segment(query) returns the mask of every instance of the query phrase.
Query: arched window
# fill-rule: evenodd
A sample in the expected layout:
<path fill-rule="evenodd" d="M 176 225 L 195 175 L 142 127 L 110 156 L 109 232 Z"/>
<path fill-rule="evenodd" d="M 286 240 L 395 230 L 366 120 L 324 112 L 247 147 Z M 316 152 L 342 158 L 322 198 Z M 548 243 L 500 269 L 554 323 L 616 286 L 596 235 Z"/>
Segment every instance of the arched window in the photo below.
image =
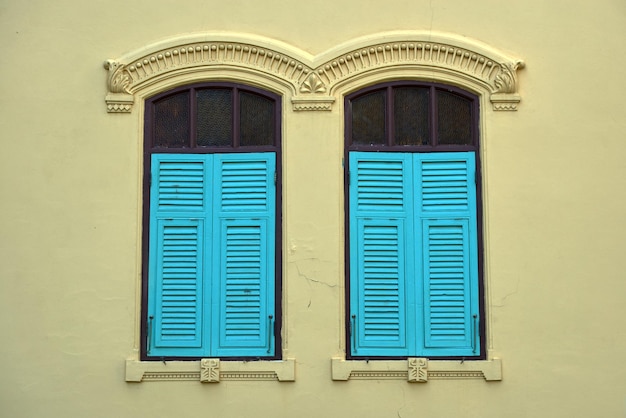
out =
<path fill-rule="evenodd" d="M 353 358 L 390 357 L 413 357 L 484 358 L 484 322 L 482 318 L 480 176 L 478 114 L 478 97 L 450 86 L 416 82 L 398 82 L 378 85 L 353 93 L 345 98 L 345 130 L 347 253 L 348 355 Z"/>
<path fill-rule="evenodd" d="M 249 358 L 280 358 L 280 335 L 280 244 L 281 230 L 280 119 L 281 97 L 252 87 L 227 83 L 207 83 L 178 88 L 147 99 L 145 104 L 143 277 L 142 358 L 199 358 L 206 357 Z"/>

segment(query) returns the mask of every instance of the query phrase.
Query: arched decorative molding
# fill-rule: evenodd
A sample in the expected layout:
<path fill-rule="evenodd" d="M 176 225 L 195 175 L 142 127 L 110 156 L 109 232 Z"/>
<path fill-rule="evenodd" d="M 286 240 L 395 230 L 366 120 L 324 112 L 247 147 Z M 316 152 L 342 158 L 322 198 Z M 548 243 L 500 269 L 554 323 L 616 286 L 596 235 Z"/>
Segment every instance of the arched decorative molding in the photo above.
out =
<path fill-rule="evenodd" d="M 118 58 L 107 60 L 104 66 L 108 71 L 106 104 L 109 113 L 131 113 L 135 94 L 155 84 L 174 79 L 181 74 L 195 74 L 200 80 L 211 70 L 239 71 L 286 85 L 290 91 L 293 110 L 331 110 L 338 87 L 359 78 L 366 79 L 374 73 L 399 70 L 420 77 L 436 80 L 451 75 L 480 91 L 487 93 L 495 110 L 517 110 L 519 101 L 517 70 L 524 67 L 523 61 L 504 54 L 484 44 L 458 36 L 429 32 L 404 31 L 377 34 L 347 42 L 317 56 L 313 56 L 288 44 L 262 37 L 242 34 L 207 33 L 182 36 L 151 45 Z"/>

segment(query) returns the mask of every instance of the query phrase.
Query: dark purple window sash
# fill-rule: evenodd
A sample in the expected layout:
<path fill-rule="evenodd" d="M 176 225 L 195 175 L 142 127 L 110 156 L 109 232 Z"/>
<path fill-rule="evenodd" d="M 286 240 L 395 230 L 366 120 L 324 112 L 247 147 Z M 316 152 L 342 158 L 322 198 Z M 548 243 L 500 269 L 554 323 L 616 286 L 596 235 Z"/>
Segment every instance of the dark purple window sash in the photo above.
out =
<path fill-rule="evenodd" d="M 435 83 L 409 82 L 393 82 L 376 85 L 360 90 L 345 97 L 344 106 L 344 216 L 345 246 L 344 250 L 345 270 L 345 323 L 346 359 L 367 359 L 367 357 L 352 355 L 350 321 L 350 258 L 349 219 L 350 215 L 349 188 L 350 181 L 349 172 L 349 151 L 389 152 L 444 152 L 473 151 L 476 159 L 477 226 L 478 252 L 478 276 L 479 308 L 481 319 L 479 326 L 479 336 L 481 343 L 481 351 L 478 356 L 466 357 L 448 356 L 430 357 L 434 359 L 467 360 L 486 358 L 486 346 L 484 292 L 483 238 L 482 183 L 481 166 L 479 148 L 479 101 L 477 96 L 455 87 Z M 430 87 L 429 110 L 430 136 L 431 145 L 407 146 L 393 144 L 394 135 L 393 100 L 393 88 L 406 86 Z M 471 130 L 473 143 L 469 145 L 437 145 L 437 135 L 438 111 L 436 95 L 436 90 L 445 90 L 459 95 L 472 101 L 472 125 Z M 385 129 L 386 145 L 352 145 L 352 100 L 365 94 L 381 90 L 386 90 Z M 392 356 L 375 356 L 380 360 L 401 358 Z"/>
<path fill-rule="evenodd" d="M 345 115 L 345 138 L 346 148 L 351 151 L 420 152 L 463 151 L 473 151 L 478 150 L 479 142 L 479 131 L 478 127 L 479 105 L 478 97 L 455 87 L 440 84 L 417 82 L 392 82 L 370 87 L 349 95 L 344 99 Z M 426 87 L 430 88 L 429 101 L 429 117 L 430 145 L 395 145 L 394 140 L 395 127 L 394 110 L 394 88 L 407 86 Z M 472 144 L 464 145 L 438 145 L 438 117 L 437 90 L 444 90 L 460 96 L 471 101 L 472 123 L 471 131 L 472 139 Z M 385 91 L 385 144 L 368 145 L 364 144 L 352 144 L 352 101 L 364 95 L 376 91 Z"/>
<path fill-rule="evenodd" d="M 178 357 L 174 356 L 162 357 L 147 356 L 147 346 L 148 278 L 148 263 L 150 207 L 151 165 L 151 155 L 154 153 L 191 154 L 276 152 L 276 223 L 275 240 L 276 246 L 275 277 L 274 356 L 263 357 L 263 360 L 280 360 L 282 356 L 282 339 L 281 335 L 282 313 L 282 184 L 281 145 L 281 120 L 282 98 L 275 94 L 252 87 L 231 83 L 202 83 L 176 88 L 149 98 L 145 103 L 144 128 L 144 156 L 143 203 L 142 262 L 142 292 L 140 330 L 140 357 L 142 361 L 179 360 L 200 360 L 196 357 Z M 197 147 L 196 104 L 196 89 L 217 88 L 232 88 L 233 126 L 233 147 Z M 154 119 L 154 103 L 158 100 L 183 91 L 190 91 L 189 97 L 190 115 L 188 122 L 190 129 L 189 147 L 155 147 L 153 127 Z M 240 147 L 238 136 L 240 131 L 239 96 L 240 91 L 252 92 L 274 101 L 274 145 Z M 256 360 L 256 358 L 242 357 L 224 357 L 229 360 Z"/>
<path fill-rule="evenodd" d="M 146 100 L 146 108 L 144 122 L 144 153 L 161 152 L 187 152 L 204 153 L 227 152 L 260 152 L 272 150 L 280 152 L 281 126 L 280 122 L 281 96 L 252 87 L 229 83 L 204 83 L 191 86 L 180 87 L 152 97 Z M 207 88 L 232 89 L 232 135 L 230 147 L 197 147 L 197 118 L 196 91 Z M 153 104 L 159 100 L 184 91 L 190 91 L 188 104 L 190 108 L 188 124 L 190 128 L 190 136 L 187 141 L 188 146 L 180 147 L 158 147 L 154 145 L 154 134 L 153 130 L 154 116 L 154 108 Z M 274 144 L 270 145 L 240 147 L 240 124 L 241 120 L 240 109 L 240 92 L 247 92 L 261 96 L 275 103 L 273 111 L 274 115 Z"/>

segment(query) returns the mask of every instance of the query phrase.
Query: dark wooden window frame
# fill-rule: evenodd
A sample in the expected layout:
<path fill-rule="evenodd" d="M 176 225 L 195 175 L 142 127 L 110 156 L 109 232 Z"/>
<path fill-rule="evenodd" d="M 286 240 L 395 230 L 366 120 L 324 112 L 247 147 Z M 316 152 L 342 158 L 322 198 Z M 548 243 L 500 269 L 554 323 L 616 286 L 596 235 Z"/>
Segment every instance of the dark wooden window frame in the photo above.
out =
<path fill-rule="evenodd" d="M 358 360 L 367 359 L 367 357 L 352 355 L 350 321 L 350 236 L 349 224 L 350 220 L 349 181 L 349 151 L 422 153 L 435 152 L 454 152 L 473 151 L 476 159 L 477 226 L 478 246 L 478 286 L 479 308 L 481 319 L 479 329 L 481 348 L 480 354 L 474 357 L 452 356 L 429 357 L 433 359 L 450 360 L 481 360 L 486 359 L 486 335 L 484 291 L 484 262 L 482 194 L 482 184 L 480 154 L 480 109 L 478 96 L 456 87 L 443 84 L 417 81 L 393 81 L 370 86 L 345 96 L 344 103 L 344 194 L 345 266 L 345 324 L 346 358 Z M 430 89 L 428 117 L 430 128 L 430 145 L 396 145 L 393 141 L 394 136 L 393 89 L 400 87 L 426 87 Z M 455 94 L 471 101 L 471 145 L 446 145 L 437 143 L 438 126 L 437 128 L 438 112 L 436 90 Z M 386 91 L 385 122 L 385 143 L 369 145 L 352 143 L 352 100 L 377 91 Z M 390 356 L 375 356 L 378 360 L 407 358 Z"/>
<path fill-rule="evenodd" d="M 275 280 L 274 356 L 263 357 L 263 360 L 282 360 L 281 326 L 282 322 L 282 194 L 281 133 L 282 97 L 274 93 L 243 84 L 223 82 L 209 82 L 181 86 L 145 99 L 144 128 L 144 170 L 143 178 L 142 285 L 140 333 L 140 359 L 145 361 L 184 360 L 197 360 L 201 357 L 147 356 L 147 345 L 148 279 L 148 258 L 149 254 L 151 163 L 151 156 L 158 153 L 177 154 L 204 154 L 272 152 L 276 153 L 276 185 Z M 232 141 L 230 146 L 197 146 L 195 141 L 197 116 L 195 102 L 195 91 L 211 88 L 222 89 L 232 89 L 232 107 L 233 113 Z M 154 106 L 157 101 L 185 91 L 189 91 L 189 146 L 173 147 L 154 147 Z M 239 92 L 253 93 L 274 102 L 274 141 L 273 145 L 253 146 L 241 146 L 238 142 L 240 113 L 239 100 Z M 232 361 L 241 360 L 245 361 L 258 359 L 246 357 L 226 357 Z"/>

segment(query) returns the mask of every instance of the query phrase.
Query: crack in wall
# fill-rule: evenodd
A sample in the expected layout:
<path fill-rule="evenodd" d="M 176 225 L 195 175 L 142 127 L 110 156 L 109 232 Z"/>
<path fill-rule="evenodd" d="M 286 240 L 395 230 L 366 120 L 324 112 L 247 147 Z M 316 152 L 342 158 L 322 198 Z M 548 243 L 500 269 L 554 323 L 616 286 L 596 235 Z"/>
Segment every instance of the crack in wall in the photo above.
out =
<path fill-rule="evenodd" d="M 498 304 L 492 304 L 492 307 L 504 307 L 506 300 L 511 296 L 518 293 L 519 291 L 519 286 L 521 279 L 522 278 L 518 278 L 514 291 L 508 293 L 500 299 L 500 303 Z"/>
<path fill-rule="evenodd" d="M 303 278 L 307 281 L 311 283 L 323 284 L 324 285 L 330 288 L 336 288 L 338 284 L 331 284 L 321 280 L 318 280 L 312 277 L 310 277 L 302 272 L 298 264 L 299 263 L 294 261 L 289 264 L 293 264 L 296 268 L 299 277 Z M 308 259 L 306 260 L 313 261 L 320 261 L 312 257 L 312 259 Z"/>
<path fill-rule="evenodd" d="M 396 412 L 397 412 L 397 416 L 398 418 L 402 418 L 400 411 L 406 407 L 406 393 L 404 389 L 402 389 L 402 399 L 403 403 L 398 409 Z"/>
<path fill-rule="evenodd" d="M 292 261 L 287 264 L 295 266 L 297 273 L 299 277 L 304 279 L 308 284 L 310 289 L 314 284 L 320 284 L 332 289 L 337 287 L 337 284 L 331 284 L 321 280 L 316 279 L 304 273 L 301 269 L 297 261 Z M 321 262 L 318 258 L 307 258 L 305 259 L 299 260 L 300 262 L 304 261 Z M 308 310 L 312 304 L 312 299 L 313 298 L 309 297 L 307 308 Z"/>

